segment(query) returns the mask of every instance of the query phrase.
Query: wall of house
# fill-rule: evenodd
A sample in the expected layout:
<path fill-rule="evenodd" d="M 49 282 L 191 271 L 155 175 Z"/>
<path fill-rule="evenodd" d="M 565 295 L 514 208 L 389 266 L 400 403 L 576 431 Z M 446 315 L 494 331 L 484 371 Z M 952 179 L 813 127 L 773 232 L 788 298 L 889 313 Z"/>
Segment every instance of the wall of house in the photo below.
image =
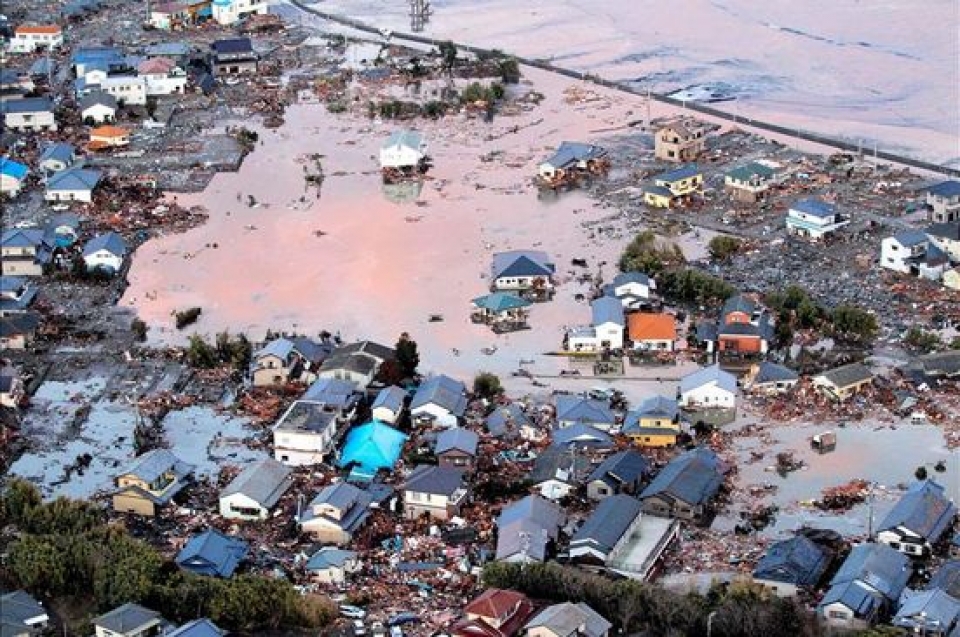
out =
<path fill-rule="evenodd" d="M 573 486 L 559 480 L 551 479 L 536 485 L 537 489 L 544 498 L 555 501 L 567 496 L 573 491 Z"/>
<path fill-rule="evenodd" d="M 595 480 L 587 484 L 587 497 L 593 500 L 601 500 L 603 499 L 619 493 L 619 490 L 611 488 L 607 483 L 601 480 Z"/>
<path fill-rule="evenodd" d="M 449 428 L 457 426 L 458 420 L 456 416 L 440 406 L 432 404 L 427 404 L 411 410 L 411 417 L 416 418 L 427 415 L 433 416 L 435 424 Z"/>
<path fill-rule="evenodd" d="M 47 190 L 45 193 L 45 199 L 48 201 L 62 201 L 66 202 L 73 201 L 91 202 L 93 197 L 91 190 Z"/>
<path fill-rule="evenodd" d="M 315 582 L 325 584 L 343 584 L 345 581 L 345 574 L 343 569 L 331 566 L 325 569 L 311 572 L 311 579 Z"/>
<path fill-rule="evenodd" d="M 794 584 L 759 578 L 754 578 L 754 582 L 770 590 L 779 597 L 786 598 L 795 597 L 799 591 L 798 587 Z"/>
<path fill-rule="evenodd" d="M 862 619 L 857 619 L 854 615 L 853 611 L 840 603 L 835 603 L 824 606 L 821 610 L 822 616 L 826 625 L 832 628 L 855 630 L 863 630 L 869 627 L 870 623 Z"/>
<path fill-rule="evenodd" d="M 14 335 L 0 337 L 0 349 L 22 350 L 27 348 L 28 338 L 26 334 L 16 334 Z"/>
<path fill-rule="evenodd" d="M 214 4 L 212 7 L 212 13 L 213 19 L 222 25 L 230 25 L 238 21 L 240 17 L 251 14 L 267 14 L 267 3 L 263 0 L 234 0 L 230 4 L 225 6 Z"/>
<path fill-rule="evenodd" d="M 639 350 L 674 351 L 674 341 L 662 339 L 643 339 L 645 340 L 633 341 L 634 349 Z"/>
<path fill-rule="evenodd" d="M 114 96 L 119 101 L 126 105 L 145 105 L 147 95 L 145 78 L 131 77 L 115 78 L 107 77 L 100 83 L 101 89 Z"/>
<path fill-rule="evenodd" d="M 57 126 L 53 112 L 37 112 L 35 113 L 7 113 L 4 117 L 4 123 L 7 128 L 14 130 L 56 131 Z"/>
<path fill-rule="evenodd" d="M 228 519 L 257 520 L 267 519 L 269 511 L 265 509 L 258 503 L 240 492 L 224 497 L 220 498 L 219 503 L 220 516 Z"/>
<path fill-rule="evenodd" d="M 634 444 L 641 447 L 661 448 L 671 446 L 676 444 L 676 440 L 677 434 L 633 434 L 629 436 Z"/>
<path fill-rule="evenodd" d="M 43 273 L 42 265 L 36 263 L 33 258 L 21 259 L 11 258 L 4 254 L 3 259 L 3 275 L 31 276 L 41 276 Z"/>
<path fill-rule="evenodd" d="M 351 539 L 351 535 L 329 522 L 321 518 L 315 518 L 306 522 L 301 525 L 302 530 L 312 536 L 318 541 L 322 543 L 340 546 L 349 543 Z"/>
<path fill-rule="evenodd" d="M 123 263 L 123 258 L 113 254 L 106 250 L 100 250 L 89 255 L 84 255 L 84 261 L 88 269 L 104 269 L 115 272 L 119 270 Z"/>
<path fill-rule="evenodd" d="M 95 104 L 82 111 L 81 117 L 84 121 L 89 118 L 98 123 L 103 123 L 113 120 L 115 113 L 114 109 L 108 107 L 102 104 Z"/>
<path fill-rule="evenodd" d="M 541 626 L 532 627 L 525 630 L 525 637 L 560 637 L 556 633 L 549 629 L 545 627 Z"/>
<path fill-rule="evenodd" d="M 519 276 L 517 277 L 500 277 L 494 280 L 493 287 L 496 290 L 527 290 L 534 287 L 534 281 L 538 279 L 547 280 L 543 277 L 537 276 Z"/>
<path fill-rule="evenodd" d="M 146 92 L 147 96 L 179 94 L 185 91 L 187 80 L 186 73 L 173 75 L 163 74 L 148 74 L 143 76 L 146 81 Z"/>
<path fill-rule="evenodd" d="M 909 556 L 922 556 L 928 553 L 930 548 L 923 538 L 917 536 L 902 529 L 898 530 L 888 530 L 877 533 L 876 541 L 879 543 L 885 544 L 896 550 Z"/>
<path fill-rule="evenodd" d="M 362 387 L 369 385 L 373 378 L 373 374 L 367 375 L 347 370 L 338 369 L 334 370 L 323 370 L 318 372 L 317 377 L 323 378 L 349 380 Z"/>
<path fill-rule="evenodd" d="M 56 34 L 22 33 L 13 35 L 9 43 L 9 49 L 12 52 L 25 53 L 33 52 L 42 48 L 55 49 L 63 45 L 63 37 L 62 33 Z"/>
<path fill-rule="evenodd" d="M 214 75 L 219 76 L 239 74 L 256 73 L 258 65 L 256 60 L 230 60 L 228 61 L 218 61 L 214 63 Z"/>
<path fill-rule="evenodd" d="M 275 448 L 274 455 L 275 459 L 288 466 L 300 466 L 318 464 L 322 462 L 326 453 L 323 449 L 309 448 L 301 448 L 290 446 L 276 445 L 276 432 L 275 435 Z"/>
<path fill-rule="evenodd" d="M 900 245 L 898 241 L 892 237 L 888 237 L 881 242 L 881 260 L 880 265 L 885 268 L 907 274 L 911 274 L 911 266 L 904 261 L 909 257 L 913 256 L 913 252 Z"/>
<path fill-rule="evenodd" d="M 651 192 L 644 192 L 644 202 L 650 206 L 660 208 L 669 208 L 671 203 L 671 197 L 661 195 Z"/>
<path fill-rule="evenodd" d="M 409 491 L 404 491 L 404 517 L 409 520 L 413 520 L 418 518 L 425 513 L 434 519 L 444 521 L 450 517 L 449 506 L 449 500 L 447 496 L 435 494 L 428 494 Z"/>
<path fill-rule="evenodd" d="M 960 240 L 951 240 L 947 238 L 934 236 L 930 236 L 932 243 L 945 253 L 946 253 L 951 260 L 955 262 L 960 261 Z"/>
<path fill-rule="evenodd" d="M 690 406 L 698 405 L 712 407 L 735 407 L 735 395 L 714 385 L 706 385 L 690 390 L 681 396 L 681 402 L 683 405 Z"/>
<path fill-rule="evenodd" d="M 390 424 L 394 424 L 398 418 L 399 414 L 390 409 L 380 406 L 382 407 L 377 407 L 372 410 L 372 418 Z"/>
<path fill-rule="evenodd" d="M 473 457 L 459 450 L 451 450 L 438 456 L 438 463 L 440 467 L 459 468 L 464 468 L 472 466 L 473 462 Z"/>
<path fill-rule="evenodd" d="M 113 496 L 113 507 L 116 512 L 126 512 L 148 517 L 153 517 L 155 514 L 155 507 L 152 501 L 127 493 L 118 493 Z"/>
<path fill-rule="evenodd" d="M 595 327 L 599 348 L 619 349 L 623 349 L 624 339 L 624 330 L 623 326 L 613 323 L 605 323 Z"/>
<path fill-rule="evenodd" d="M 394 146 L 387 148 L 380 149 L 380 164 L 382 168 L 391 168 L 416 167 L 423 157 L 422 153 L 417 150 L 403 146 Z"/>

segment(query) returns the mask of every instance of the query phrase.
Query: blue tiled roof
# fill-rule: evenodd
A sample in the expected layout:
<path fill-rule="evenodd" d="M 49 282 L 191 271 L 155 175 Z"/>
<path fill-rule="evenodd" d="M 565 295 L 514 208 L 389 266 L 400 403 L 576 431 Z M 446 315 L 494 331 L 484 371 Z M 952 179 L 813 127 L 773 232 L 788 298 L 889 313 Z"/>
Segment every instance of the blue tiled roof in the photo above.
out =
<path fill-rule="evenodd" d="M 389 386 L 381 390 L 372 404 L 372 409 L 381 408 L 386 408 L 396 413 L 401 409 L 407 396 L 407 392 L 402 388 L 395 386 Z"/>
<path fill-rule="evenodd" d="M 460 427 L 456 427 L 441 432 L 438 436 L 435 451 L 438 455 L 447 451 L 454 450 L 459 450 L 475 456 L 480 437 L 474 432 Z"/>
<path fill-rule="evenodd" d="M 624 327 L 625 321 L 623 307 L 622 303 L 616 298 L 604 296 L 594 300 L 591 304 L 592 318 L 592 324 L 594 327 L 607 323 L 613 323 Z"/>
<path fill-rule="evenodd" d="M 608 448 L 613 446 L 613 440 L 611 436 L 601 430 L 587 424 L 581 422 L 576 424 L 556 430 L 553 435 L 553 439 L 552 444 L 556 446 L 564 446 L 574 444 L 581 446 L 600 448 Z"/>
<path fill-rule="evenodd" d="M 201 618 L 189 622 L 171 632 L 166 633 L 164 637 L 221 637 L 226 633 L 210 620 L 205 618 Z"/>
<path fill-rule="evenodd" d="M 753 573 L 756 578 L 811 587 L 816 586 L 829 564 L 828 556 L 819 546 L 804 536 L 795 537 L 772 544 L 758 563 Z"/>
<path fill-rule="evenodd" d="M 294 345 L 292 341 L 286 338 L 280 337 L 272 340 L 267 343 L 259 350 L 254 354 L 254 358 L 258 358 L 271 355 L 286 360 L 289 355 L 293 351 Z"/>
<path fill-rule="evenodd" d="M 359 400 L 356 385 L 351 381 L 332 378 L 320 378 L 310 386 L 300 400 L 320 403 L 340 409 L 348 409 Z"/>
<path fill-rule="evenodd" d="M 660 395 L 656 395 L 645 399 L 639 404 L 635 412 L 638 417 L 653 418 L 663 418 L 672 420 L 678 417 L 679 411 L 677 401 Z"/>
<path fill-rule="evenodd" d="M 40 157 L 40 162 L 51 160 L 61 161 L 68 164 L 74 156 L 75 152 L 73 145 L 61 142 L 57 142 L 49 145 L 45 148 Z"/>
<path fill-rule="evenodd" d="M 858 580 L 852 580 L 832 585 L 828 590 L 818 606 L 820 608 L 836 603 L 840 603 L 851 610 L 859 618 L 872 617 L 884 603 L 884 597 Z"/>
<path fill-rule="evenodd" d="M 604 148 L 584 143 L 563 141 L 558 148 L 554 155 L 549 158 L 544 163 L 557 168 L 563 168 L 582 161 L 587 161 L 603 157 L 607 154 Z"/>
<path fill-rule="evenodd" d="M 931 480 L 925 480 L 914 483 L 877 527 L 877 533 L 902 527 L 917 534 L 928 542 L 936 542 L 953 522 L 957 512 L 956 508 L 947 497 L 942 486 Z"/>
<path fill-rule="evenodd" d="M 214 529 L 210 529 L 190 539 L 177 556 L 176 562 L 180 567 L 200 575 L 216 576 L 225 578 L 229 578 L 246 555 L 249 549 L 249 545 L 241 539 L 228 536 Z"/>
<path fill-rule="evenodd" d="M 532 250 L 517 250 L 493 254 L 492 278 L 538 276 L 549 277 L 554 273 L 555 268 L 549 257 L 545 252 Z"/>
<path fill-rule="evenodd" d="M 53 108 L 53 103 L 49 97 L 37 97 L 35 98 L 27 98 L 15 100 L 5 100 L 0 103 L 0 113 L 25 113 L 52 112 Z"/>
<path fill-rule="evenodd" d="M 642 493 L 641 500 L 664 493 L 690 505 L 698 505 L 706 503 L 715 495 L 723 483 L 720 461 L 716 454 L 704 447 L 698 447 L 676 457 L 661 470 L 653 481 Z"/>
<path fill-rule="evenodd" d="M 960 602 L 941 590 L 935 589 L 916 593 L 906 597 L 891 623 L 900 627 L 910 629 L 915 633 L 927 632 L 932 635 L 939 633 L 933 628 L 940 628 L 945 629 L 955 624 L 960 613 Z"/>
<path fill-rule="evenodd" d="M 458 468 L 444 467 L 433 465 L 417 465 L 404 483 L 404 490 L 413 492 L 440 495 L 450 497 L 463 486 L 464 471 Z"/>
<path fill-rule="evenodd" d="M 952 180 L 946 180 L 928 188 L 928 192 L 937 196 L 946 197 L 956 197 L 960 196 L 960 181 Z"/>
<path fill-rule="evenodd" d="M 571 541 L 571 547 L 580 544 L 590 544 L 602 552 L 609 553 L 628 529 L 641 512 L 641 502 L 630 495 L 619 494 L 608 497 L 602 500 L 595 510 L 574 535 Z"/>
<path fill-rule="evenodd" d="M 719 387 L 735 394 L 738 387 L 736 377 L 720 368 L 719 364 L 713 365 L 696 371 L 683 377 L 680 382 L 680 393 L 682 394 L 702 386 L 713 383 Z"/>
<path fill-rule="evenodd" d="M 520 520 L 530 520 L 542 528 L 552 530 L 551 535 L 555 536 L 563 518 L 562 508 L 539 495 L 529 495 L 504 507 L 496 520 L 497 528 L 502 528 Z"/>
<path fill-rule="evenodd" d="M 324 570 L 331 567 L 342 567 L 346 562 L 356 559 L 358 554 L 355 551 L 345 550 L 327 546 L 322 548 L 312 555 L 304 567 L 308 571 L 313 571 Z"/>
<path fill-rule="evenodd" d="M 101 175 L 100 170 L 79 168 L 72 168 L 56 173 L 47 183 L 47 191 L 93 190 L 100 181 Z"/>
<path fill-rule="evenodd" d="M 908 558 L 898 551 L 882 544 L 861 544 L 854 547 L 831 582 L 831 586 L 859 580 L 867 584 L 891 601 L 897 600 L 904 589 L 912 574 L 912 568 Z"/>
<path fill-rule="evenodd" d="M 25 165 L 5 157 L 0 157 L 0 174 L 16 179 L 19 181 L 24 179 L 27 175 L 29 171 L 28 167 Z"/>
<path fill-rule="evenodd" d="M 463 415 L 467 405 L 466 390 L 465 385 L 461 382 L 441 374 L 430 378 L 419 386 L 411 403 L 411 410 L 430 404 L 439 406 L 458 417 Z"/>
<path fill-rule="evenodd" d="M 582 423 L 609 426 L 615 425 L 615 416 L 608 404 L 603 401 L 570 395 L 561 395 L 556 396 L 556 404 L 557 420 L 563 422 L 570 421 L 576 423 Z"/>
<path fill-rule="evenodd" d="M 114 232 L 109 232 L 93 238 L 86 243 L 83 249 L 83 255 L 88 256 L 102 250 L 106 250 L 112 254 L 121 257 L 126 256 L 128 249 L 126 243 L 120 235 Z"/>
<path fill-rule="evenodd" d="M 601 480 L 611 477 L 620 483 L 632 483 L 640 479 L 648 470 L 649 464 L 646 458 L 636 450 L 625 450 L 610 456 L 601 463 L 589 477 L 587 481 Z"/>
<path fill-rule="evenodd" d="M 905 230 L 896 234 L 893 238 L 901 245 L 905 247 L 909 247 L 923 244 L 928 242 L 929 240 L 927 236 L 923 231 L 910 229 L 912 230 Z"/>
<path fill-rule="evenodd" d="M 530 420 L 517 403 L 511 403 L 506 405 L 497 406 L 485 420 L 485 425 L 489 433 L 494 436 L 499 436 L 507 434 L 508 424 L 515 429 L 531 424 Z"/>
<path fill-rule="evenodd" d="M 612 282 L 614 287 L 619 287 L 631 283 L 637 283 L 649 287 L 651 284 L 651 280 L 647 274 L 640 272 L 624 272 L 615 276 Z"/>
<path fill-rule="evenodd" d="M 820 218 L 832 217 L 836 212 L 836 207 L 818 198 L 806 198 L 797 201 L 790 205 L 790 209 Z"/>
<path fill-rule="evenodd" d="M 670 183 L 683 180 L 702 173 L 696 164 L 689 164 L 661 174 L 655 178 L 659 181 Z"/>

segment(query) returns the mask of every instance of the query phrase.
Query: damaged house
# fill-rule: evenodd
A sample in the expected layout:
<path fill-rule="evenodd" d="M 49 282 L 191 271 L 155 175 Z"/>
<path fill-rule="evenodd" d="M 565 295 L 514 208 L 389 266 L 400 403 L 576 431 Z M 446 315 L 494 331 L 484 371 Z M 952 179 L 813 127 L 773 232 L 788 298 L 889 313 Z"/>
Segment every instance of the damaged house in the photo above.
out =
<path fill-rule="evenodd" d="M 340 482 L 324 487 L 300 515 L 298 522 L 303 532 L 308 533 L 319 541 L 340 546 L 350 543 L 354 535 L 370 515 L 371 496 L 366 492 L 346 482 Z"/>
<path fill-rule="evenodd" d="M 162 508 L 170 503 L 175 495 L 188 484 L 195 467 L 182 461 L 167 449 L 154 449 L 135 459 L 129 467 L 115 478 L 117 488 L 112 497 L 114 510 L 118 512 L 131 513 L 149 517 L 156 516 Z"/>

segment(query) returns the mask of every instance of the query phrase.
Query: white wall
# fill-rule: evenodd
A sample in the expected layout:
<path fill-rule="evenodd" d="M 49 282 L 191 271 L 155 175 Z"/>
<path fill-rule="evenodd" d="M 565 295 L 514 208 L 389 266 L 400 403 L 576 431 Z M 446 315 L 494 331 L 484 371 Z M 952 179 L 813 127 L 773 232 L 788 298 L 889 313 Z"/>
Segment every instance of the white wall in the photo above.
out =
<path fill-rule="evenodd" d="M 691 390 L 681 395 L 681 403 L 690 406 L 695 405 L 707 407 L 721 407 L 726 408 L 735 407 L 736 400 L 735 395 L 712 384 L 708 384 Z"/>
<path fill-rule="evenodd" d="M 117 272 L 121 267 L 123 263 L 123 258 L 116 255 L 106 250 L 99 250 L 83 258 L 88 269 L 103 268 L 109 269 Z"/>
<path fill-rule="evenodd" d="M 58 190 L 56 191 L 47 191 L 45 194 L 45 199 L 49 201 L 64 201 L 66 202 L 73 201 L 92 202 L 92 190 Z"/>
<path fill-rule="evenodd" d="M 416 418 L 422 415 L 432 415 L 435 423 L 448 428 L 457 426 L 458 420 L 456 416 L 440 406 L 433 404 L 427 404 L 411 410 L 411 417 Z"/>
<path fill-rule="evenodd" d="M 230 519 L 236 519 L 251 520 L 264 519 L 268 516 L 269 512 L 258 503 L 241 493 L 235 493 L 228 496 L 220 498 L 219 505 L 220 515 L 225 518 Z M 239 508 L 250 509 L 256 509 L 260 512 L 255 515 L 248 515 L 232 510 L 230 505 L 234 505 Z"/>
<path fill-rule="evenodd" d="M 412 166 L 416 166 L 422 158 L 423 154 L 417 150 L 402 146 L 395 145 L 387 148 L 381 148 L 380 153 L 380 164 L 382 168 L 388 168 Z"/>

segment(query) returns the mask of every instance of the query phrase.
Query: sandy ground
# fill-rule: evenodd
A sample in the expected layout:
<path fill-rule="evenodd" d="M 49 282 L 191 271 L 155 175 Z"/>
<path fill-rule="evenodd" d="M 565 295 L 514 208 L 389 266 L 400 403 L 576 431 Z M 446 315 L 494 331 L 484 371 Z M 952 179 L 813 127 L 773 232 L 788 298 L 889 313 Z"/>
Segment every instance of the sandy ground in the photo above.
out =
<path fill-rule="evenodd" d="M 392 345 L 403 330 L 420 343 L 424 369 L 471 378 L 480 369 L 506 376 L 518 368 L 520 359 L 537 359 L 531 371 L 555 375 L 567 361 L 540 355 L 559 348 L 565 326 L 589 322 L 589 307 L 573 297 L 587 289 L 572 279 L 584 269 L 571 267 L 571 258 L 587 258 L 590 272 L 612 277 L 621 247 L 631 238 L 616 210 L 602 208 L 580 191 L 541 200 L 531 180 L 538 164 L 562 139 L 595 140 L 637 117 L 640 99 L 602 90 L 591 101 L 572 105 L 564 102 L 563 90 L 580 84 L 551 74 L 534 72 L 530 76 L 547 99 L 528 114 L 496 118 L 492 124 L 465 117 L 418 123 L 427 133 L 435 166 L 416 203 L 396 204 L 383 193 L 376 156 L 380 142 L 393 130 L 393 124 L 331 115 L 321 105 L 297 105 L 288 111 L 286 124 L 276 131 L 262 131 L 262 145 L 246 159 L 239 173 L 218 175 L 202 195 L 178 197 L 181 204 L 207 206 L 211 219 L 198 229 L 149 241 L 136 252 L 122 306 L 134 307 L 151 326 L 151 342 L 182 343 L 190 332 L 174 331 L 171 312 L 197 304 L 204 312 L 194 329 L 207 334 L 226 329 L 260 338 L 267 328 L 314 334 L 325 328 L 347 339 L 372 338 Z M 555 300 L 532 307 L 531 330 L 500 336 L 469 322 L 470 299 L 486 293 L 491 255 L 496 251 L 528 248 L 545 250 L 555 258 L 561 284 Z M 320 152 L 326 176 L 319 199 L 315 190 L 305 190 L 303 156 Z M 702 257 L 709 232 L 696 239 L 688 236 L 681 241 L 690 258 Z M 605 219 L 614 230 L 600 235 L 581 225 Z M 442 314 L 443 322 L 429 322 L 430 314 Z M 494 355 L 482 355 L 481 349 L 496 347 Z M 250 194 L 259 202 L 255 208 L 247 204 Z M 479 160 L 495 152 L 492 162 Z M 587 381 L 566 382 L 580 387 Z"/>
<path fill-rule="evenodd" d="M 480 3 L 461 0 L 433 2 L 435 10 L 423 34 L 513 52 L 624 81 L 641 80 L 643 85 L 664 92 L 704 83 L 722 83 L 732 88 L 739 98 L 720 107 L 745 115 L 853 140 L 864 139 L 864 146 L 904 152 L 942 163 L 960 164 L 960 120 L 956 117 L 960 98 L 960 41 L 956 36 L 960 23 L 960 6 L 952 0 L 937 0 L 924 4 L 922 11 L 912 2 L 863 3 L 856 0 L 819 0 L 758 4 L 749 0 L 680 0 L 673 2 L 608 0 L 586 3 L 569 0 L 533 0 L 520 7 L 508 0 L 491 0 Z M 341 13 L 380 27 L 409 32 L 408 3 L 384 3 L 373 0 L 326 0 L 318 5 L 325 11 Z"/>

